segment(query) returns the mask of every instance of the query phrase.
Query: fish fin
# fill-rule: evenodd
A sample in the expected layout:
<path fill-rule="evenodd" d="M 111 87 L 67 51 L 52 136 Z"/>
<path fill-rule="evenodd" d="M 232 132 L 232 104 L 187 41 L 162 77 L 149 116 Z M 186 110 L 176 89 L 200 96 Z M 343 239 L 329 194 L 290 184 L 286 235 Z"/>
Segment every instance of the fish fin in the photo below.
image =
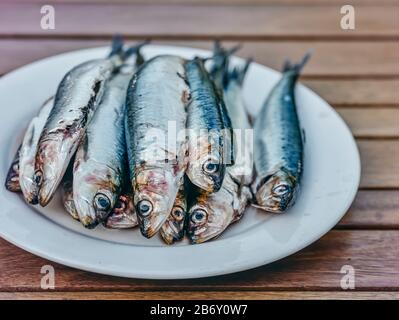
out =
<path fill-rule="evenodd" d="M 285 61 L 283 67 L 283 72 L 293 71 L 295 74 L 299 74 L 310 58 L 312 54 L 312 52 L 308 51 L 310 52 L 307 52 L 299 63 L 295 64 L 292 63 L 288 60 Z"/>

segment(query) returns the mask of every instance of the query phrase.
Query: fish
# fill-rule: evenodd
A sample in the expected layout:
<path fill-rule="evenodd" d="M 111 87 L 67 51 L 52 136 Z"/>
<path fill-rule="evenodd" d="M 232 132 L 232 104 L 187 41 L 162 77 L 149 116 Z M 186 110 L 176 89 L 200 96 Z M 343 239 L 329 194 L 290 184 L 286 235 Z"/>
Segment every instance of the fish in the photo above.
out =
<path fill-rule="evenodd" d="M 235 164 L 226 168 L 226 174 L 219 192 L 211 193 L 202 191 L 198 191 L 189 209 L 187 227 L 187 233 L 191 243 L 196 244 L 205 242 L 218 237 L 232 224 L 241 219 L 249 202 L 252 198 L 250 186 L 253 176 L 253 148 L 243 149 L 248 142 L 244 133 L 248 130 L 251 134 L 251 127 L 248 116 L 245 109 L 242 94 L 242 87 L 244 79 L 251 61 L 247 61 L 243 68 L 237 67 L 229 68 L 229 59 L 226 58 L 223 65 L 218 66 L 223 69 L 222 74 L 223 81 L 220 85 L 223 91 L 227 110 L 228 110 L 234 132 L 234 142 L 241 145 L 239 148 L 234 148 L 235 152 Z M 252 139 L 252 134 L 248 136 Z"/>
<path fill-rule="evenodd" d="M 254 145 L 253 136 L 253 131 L 244 101 L 243 94 L 243 83 L 252 62 L 252 58 L 246 60 L 245 64 L 242 66 L 231 66 L 229 57 L 227 57 L 224 64 L 220 67 L 224 69 L 221 87 L 222 87 L 225 104 L 231 119 L 233 125 L 234 141 L 235 142 L 234 149 L 235 153 L 234 156 L 235 162 L 230 171 L 231 175 L 236 179 L 240 179 L 243 184 L 250 185 L 253 180 L 254 173 L 253 160 L 253 149 Z M 225 51 L 226 56 L 229 52 Z"/>
<path fill-rule="evenodd" d="M 187 234 L 192 244 L 197 244 L 205 242 L 218 237 L 232 224 L 240 220 L 252 195 L 249 187 L 238 183 L 229 172 L 230 168 L 227 168 L 226 176 L 223 182 L 222 188 L 217 193 L 208 193 L 201 190 L 195 200 L 195 204 L 191 206 L 188 213 Z"/>
<path fill-rule="evenodd" d="M 21 190 L 27 203 L 34 205 L 38 204 L 38 197 L 35 179 L 35 160 L 39 139 L 45 124 L 53 107 L 54 97 L 49 97 L 43 104 L 38 114 L 30 122 L 23 138 L 19 153 L 19 181 Z"/>
<path fill-rule="evenodd" d="M 203 60 L 199 58 L 195 58 L 185 64 L 187 80 L 191 90 L 191 97 L 188 109 L 187 125 L 188 137 L 188 165 L 186 174 L 192 183 L 198 187 L 208 192 L 217 192 L 221 187 L 225 173 L 226 165 L 230 165 L 234 161 L 233 156 L 232 126 L 227 110 L 222 97 L 214 84 L 205 68 Z"/>
<path fill-rule="evenodd" d="M 118 200 L 115 206 L 107 218 L 104 224 L 105 228 L 116 229 L 129 229 L 138 226 L 138 222 L 137 215 L 135 211 L 133 200 L 133 194 L 130 192 L 124 193 L 120 195 Z"/>
<path fill-rule="evenodd" d="M 255 148 L 254 161 L 257 176 L 252 186 L 252 190 L 255 195 L 255 207 L 274 213 L 283 213 L 294 204 L 300 187 L 303 168 L 303 143 L 300 124 L 297 113 L 297 107 L 295 99 L 295 87 L 300 72 L 311 55 L 306 54 L 300 63 L 296 64 L 286 62 L 283 68 L 283 73 L 281 78 L 271 91 L 254 123 Z"/>
<path fill-rule="evenodd" d="M 61 189 L 62 203 L 65 209 L 75 220 L 79 221 L 79 216 L 77 211 L 76 208 L 73 197 L 73 165 L 72 161 L 66 172 L 61 184 L 62 188 Z"/>
<path fill-rule="evenodd" d="M 113 75 L 123 64 L 128 57 L 136 51 L 133 47 L 125 51 L 121 37 L 115 37 L 112 46 L 112 50 L 107 58 L 87 61 L 75 67 L 64 76 L 57 89 L 53 108 L 46 122 L 39 140 L 35 163 L 35 181 L 40 205 L 45 206 L 50 202 L 62 178 L 73 155 L 84 137 L 87 126 L 90 122 L 104 94 L 106 84 Z"/>
<path fill-rule="evenodd" d="M 116 203 L 125 183 L 127 166 L 126 143 L 124 129 L 125 101 L 128 86 L 137 66 L 133 65 L 120 70 L 107 84 L 104 95 L 91 122 L 87 127 L 86 134 L 76 153 L 73 170 L 73 198 L 81 223 L 88 228 L 93 228 L 106 218 Z"/>
<path fill-rule="evenodd" d="M 21 189 L 19 181 L 19 173 L 20 169 L 19 164 L 19 158 L 20 150 L 21 146 L 19 146 L 15 154 L 7 174 L 5 184 L 6 189 L 12 192 L 21 192 Z"/>
<path fill-rule="evenodd" d="M 187 212 L 187 204 L 185 191 L 184 184 L 184 179 L 182 179 L 178 194 L 177 194 L 171 213 L 160 229 L 160 234 L 165 243 L 172 244 L 177 241 L 181 241 L 183 239 L 185 232 L 185 228 Z"/>
<path fill-rule="evenodd" d="M 141 233 L 149 239 L 157 233 L 170 214 L 179 189 L 179 185 L 187 166 L 187 147 L 185 130 L 186 122 L 186 110 L 190 95 L 190 89 L 185 78 L 184 59 L 171 55 L 161 55 L 153 58 L 146 62 L 134 75 L 129 85 L 126 101 L 126 108 L 125 127 L 131 184 L 134 196 L 134 205 L 138 217 Z"/>

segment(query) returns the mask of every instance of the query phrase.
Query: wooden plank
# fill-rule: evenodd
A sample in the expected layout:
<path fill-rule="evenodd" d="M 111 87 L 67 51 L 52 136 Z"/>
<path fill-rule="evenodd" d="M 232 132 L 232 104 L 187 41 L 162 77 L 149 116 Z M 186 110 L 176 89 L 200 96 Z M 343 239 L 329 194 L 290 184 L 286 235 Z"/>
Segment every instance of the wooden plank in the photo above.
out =
<path fill-rule="evenodd" d="M 347 213 L 337 226 L 337 228 L 342 229 L 399 229 L 399 190 L 386 190 L 382 191 L 372 190 L 360 190 L 358 193 L 353 204 Z"/>
<path fill-rule="evenodd" d="M 348 4 L 348 1 L 342 0 L 151 0 L 150 2 L 145 0 L 115 0 L 111 3 L 128 4 L 164 4 L 171 5 L 175 4 L 182 5 L 207 5 L 211 6 L 218 5 L 244 5 L 242 6 L 251 5 L 324 5 L 328 6 L 337 5 L 343 5 Z M 109 3 L 109 0 L 47 0 L 46 4 L 69 3 Z M 358 6 L 361 5 L 376 5 L 376 0 L 351 0 L 349 4 Z M 3 2 L 35 3 L 43 4 L 43 0 L 3 0 Z M 378 6 L 387 5 L 397 5 L 397 0 L 378 0 Z"/>
<path fill-rule="evenodd" d="M 353 79 L 349 80 L 341 79 L 338 80 L 330 79 L 321 80 L 321 79 L 314 80 L 310 79 L 306 79 L 302 82 L 321 96 L 330 103 L 336 106 L 343 107 L 364 107 L 368 106 L 377 107 L 399 107 L 399 79 L 390 79 L 386 80 L 380 79 L 365 80 L 359 79 Z M 380 63 L 384 63 L 382 59 Z"/>
<path fill-rule="evenodd" d="M 160 38 L 181 37 L 196 37 L 203 38 L 226 37 L 235 38 L 250 37 L 260 39 L 279 39 L 283 38 L 312 39 L 336 39 L 393 38 L 399 38 L 399 21 L 397 17 L 399 7 L 395 6 L 380 7 L 376 6 L 360 6 L 356 8 L 356 28 L 352 30 L 342 30 L 340 26 L 340 6 L 237 6 L 231 5 L 227 6 L 219 5 L 212 6 L 202 5 L 193 6 L 187 5 L 170 6 L 166 5 L 118 4 L 111 5 L 105 4 L 56 4 L 56 25 L 54 30 L 42 30 L 40 24 L 40 4 L 20 4 L 1 3 L 0 8 L 0 34 L 4 36 L 28 35 L 41 37 L 58 35 L 69 36 L 104 36 L 120 33 L 128 34 L 134 36 L 155 36 Z"/>
<path fill-rule="evenodd" d="M 351 265 L 355 270 L 355 283 L 356 289 L 361 291 L 388 290 L 399 290 L 399 248 L 397 244 L 399 240 L 399 231 L 354 231 L 340 230 L 330 232 L 317 242 L 301 252 L 273 264 L 248 271 L 229 275 L 204 279 L 188 280 L 159 281 L 118 278 L 94 274 L 73 269 L 56 264 L 34 256 L 7 243 L 0 239 L 0 269 L 2 273 L 0 280 L 0 291 L 6 292 L 21 291 L 40 291 L 40 271 L 42 266 L 49 263 L 55 267 L 55 291 L 196 291 L 200 290 L 225 291 L 248 290 L 252 291 L 279 290 L 292 290 L 311 291 L 320 290 L 341 291 L 340 282 L 343 276 L 340 269 L 345 265 Z"/>
<path fill-rule="evenodd" d="M 399 51 L 399 43 L 393 41 L 373 42 L 369 41 L 352 43 L 339 41 L 321 42 L 301 41 L 261 42 L 245 41 L 238 55 L 244 57 L 254 57 L 256 62 L 263 64 L 275 69 L 280 69 L 285 58 L 297 61 L 308 51 L 312 51 L 313 55 L 303 72 L 304 78 L 315 77 L 327 78 L 336 77 L 348 77 L 352 78 L 365 77 L 399 77 L 399 61 L 396 56 Z M 390 80 L 379 80 L 383 82 L 372 80 L 347 80 L 341 83 L 334 79 L 323 82 L 316 80 L 307 83 L 323 96 L 333 103 L 343 104 L 347 103 L 362 104 L 393 104 L 397 105 L 399 100 L 398 79 Z M 109 45 L 110 41 L 68 40 L 44 40 L 23 39 L 19 40 L 0 40 L 0 74 L 3 74 L 23 65 L 36 60 L 64 52 L 85 48 Z M 208 49 L 212 48 L 212 42 L 206 41 L 154 41 L 155 44 L 176 45 Z M 225 46 L 232 46 L 238 42 L 225 41 Z"/>
<path fill-rule="evenodd" d="M 399 188 L 399 140 L 359 140 L 357 141 L 362 161 L 362 176 L 360 184 L 360 187 L 365 188 Z"/>
<path fill-rule="evenodd" d="M 355 137 L 366 138 L 399 138 L 399 109 L 371 108 L 367 109 L 351 108 L 338 108 L 337 110 L 351 129 Z"/>
<path fill-rule="evenodd" d="M 319 292 L 315 291 L 311 292 L 307 291 L 267 291 L 263 292 L 255 291 L 229 291 L 225 292 L 215 291 L 208 291 L 204 292 L 198 291 L 194 291 L 182 292 L 178 291 L 166 292 L 162 291 L 138 292 L 122 292 L 118 291 L 106 292 L 0 292 L 0 300 L 198 300 L 280 300 L 342 300 L 350 299 L 353 300 L 395 300 L 399 299 L 399 292 L 382 292 L 378 291 L 368 292 L 350 291 Z"/>

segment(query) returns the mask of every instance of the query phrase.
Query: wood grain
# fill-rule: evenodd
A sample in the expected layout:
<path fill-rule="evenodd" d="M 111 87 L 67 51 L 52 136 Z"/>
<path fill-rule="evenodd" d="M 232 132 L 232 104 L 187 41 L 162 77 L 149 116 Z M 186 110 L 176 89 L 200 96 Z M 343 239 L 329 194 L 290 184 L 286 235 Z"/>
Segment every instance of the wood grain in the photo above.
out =
<path fill-rule="evenodd" d="M 56 272 L 55 285 L 57 291 L 195 291 L 199 290 L 224 291 L 247 290 L 251 291 L 278 290 L 289 290 L 293 288 L 303 291 L 323 290 L 340 291 L 341 269 L 343 265 L 351 265 L 355 268 L 356 286 L 357 290 L 365 291 L 384 290 L 399 290 L 399 248 L 397 244 L 399 240 L 399 231 L 388 230 L 384 231 L 368 231 L 340 230 L 330 232 L 316 243 L 296 254 L 273 264 L 248 271 L 235 274 L 204 279 L 160 281 L 125 279 L 94 274 L 73 269 L 53 263 Z M 36 257 L 5 242 L 0 239 L 0 269 L 2 273 L 0 280 L 0 291 L 11 292 L 18 291 L 40 291 L 40 268 L 49 262 L 43 259 Z"/>
<path fill-rule="evenodd" d="M 371 108 L 367 109 L 351 108 L 338 108 L 337 110 L 339 113 L 347 123 L 355 137 L 366 138 L 399 138 L 399 109 Z"/>
<path fill-rule="evenodd" d="M 357 141 L 360 153 L 362 164 L 362 175 L 360 185 L 363 188 L 399 188 L 399 140 L 359 140 Z"/>
<path fill-rule="evenodd" d="M 260 42 L 242 41 L 243 47 L 237 54 L 242 57 L 254 57 L 255 61 L 275 69 L 280 70 L 285 58 L 298 61 L 307 51 L 312 51 L 312 57 L 303 72 L 304 78 L 315 77 L 326 79 L 337 77 L 344 78 L 344 82 L 339 82 L 335 79 L 329 79 L 333 82 L 316 82 L 312 80 L 311 85 L 316 91 L 318 90 L 333 103 L 343 104 L 347 103 L 372 104 L 398 104 L 398 98 L 399 92 L 398 79 L 382 80 L 352 80 L 361 77 L 371 77 L 375 78 L 399 76 L 399 61 L 396 54 L 399 50 L 399 43 L 394 41 L 373 42 L 369 41 L 351 43 L 339 41 L 320 42 L 302 41 L 282 41 L 276 42 L 264 41 Z M 110 39 L 98 41 L 90 40 L 35 40 L 31 39 L 7 40 L 0 40 L 0 75 L 31 62 L 57 54 L 78 49 L 101 46 L 106 46 L 110 44 Z M 212 47 L 213 43 L 209 41 L 154 41 L 154 44 L 178 45 L 208 49 Z M 225 41 L 225 46 L 231 46 L 238 42 Z"/>
<path fill-rule="evenodd" d="M 231 5 L 241 5 L 245 6 L 250 5 L 304 5 L 325 5 L 330 6 L 347 4 L 349 1 L 341 0 L 149 0 L 115 0 L 111 3 L 128 4 L 145 4 L 149 5 L 160 4 L 175 5 L 173 4 L 184 5 L 205 5 L 209 6 L 218 5 L 222 5 L 226 6 Z M 91 3 L 95 4 L 108 3 L 110 0 L 48 0 L 45 2 L 49 4 L 66 3 Z M 358 6 L 359 5 L 375 5 L 377 0 L 351 0 L 350 4 Z M 43 0 L 3 0 L 3 2 L 36 3 L 43 3 Z M 378 0 L 378 6 L 391 5 L 397 5 L 397 0 Z"/>
<path fill-rule="evenodd" d="M 345 300 L 343 299 L 360 300 L 368 299 L 377 300 L 395 300 L 399 299 L 399 292 L 382 292 L 378 291 L 370 292 L 348 291 L 317 292 L 317 291 L 312 292 L 306 291 L 230 291 L 223 292 L 217 291 L 208 291 L 204 292 L 198 291 L 193 291 L 183 292 L 177 291 L 165 292 L 161 291 L 137 292 L 122 292 L 118 291 L 108 292 L 0 292 L 0 300 L 97 300 L 190 300 L 285 300 Z"/>
<path fill-rule="evenodd" d="M 391 79 L 387 80 L 379 79 L 366 80 L 358 79 L 352 79 L 348 80 L 342 79 L 337 80 L 331 79 L 304 79 L 302 82 L 320 95 L 327 101 L 335 106 L 344 107 L 357 107 L 361 108 L 368 107 L 399 107 L 399 79 Z M 368 110 L 363 110 L 364 112 L 368 112 Z"/>
<path fill-rule="evenodd" d="M 336 227 L 340 229 L 399 229 L 399 190 L 386 190 L 382 191 L 372 190 L 360 190 L 357 195 L 354 202 L 349 210 Z"/>
<path fill-rule="evenodd" d="M 259 39 L 337 39 L 398 38 L 399 32 L 398 7 L 360 6 L 356 8 L 356 30 L 341 30 L 340 25 L 341 14 L 339 6 L 257 6 L 250 5 L 230 6 L 216 5 L 212 6 L 202 5 L 193 6 L 187 5 L 165 5 L 119 4 L 68 4 L 60 3 L 56 5 L 56 28 L 52 30 L 42 30 L 40 26 L 40 4 L 22 3 L 12 4 L 3 2 L 0 6 L 0 35 L 7 36 L 17 36 L 26 35 L 43 37 L 48 36 L 69 36 L 82 37 L 111 35 L 115 33 L 121 33 L 133 36 L 154 36 L 159 38 L 184 37 L 212 38 L 217 37 L 241 38 L 248 37 Z"/>

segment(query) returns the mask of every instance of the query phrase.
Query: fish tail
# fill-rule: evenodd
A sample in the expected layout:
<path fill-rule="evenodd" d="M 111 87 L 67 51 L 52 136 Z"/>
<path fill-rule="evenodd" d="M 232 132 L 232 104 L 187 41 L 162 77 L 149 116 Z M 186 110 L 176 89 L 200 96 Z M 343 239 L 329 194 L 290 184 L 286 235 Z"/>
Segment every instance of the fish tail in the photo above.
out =
<path fill-rule="evenodd" d="M 312 54 L 311 52 L 307 52 L 299 63 L 295 64 L 292 63 L 288 60 L 285 61 L 283 67 L 283 72 L 287 72 L 291 71 L 295 73 L 293 74 L 299 75 L 301 71 L 310 58 Z"/>
<path fill-rule="evenodd" d="M 243 67 L 235 67 L 231 70 L 229 70 L 229 66 L 227 61 L 224 66 L 223 77 L 223 81 L 225 87 L 230 82 L 228 81 L 234 80 L 238 82 L 241 86 L 243 84 L 244 80 L 250 65 L 253 61 L 253 57 L 247 59 Z"/>
<path fill-rule="evenodd" d="M 146 45 L 150 43 L 150 40 L 148 39 L 134 45 L 123 51 L 122 56 L 122 57 L 124 60 L 131 56 L 131 55 L 136 54 L 137 56 L 136 61 L 140 64 L 144 63 L 144 59 L 140 52 L 141 48 Z"/>
<path fill-rule="evenodd" d="M 119 35 L 114 35 L 112 39 L 111 50 L 109 57 L 116 55 L 121 55 L 123 52 L 124 41 L 122 35 L 117 34 Z"/>

